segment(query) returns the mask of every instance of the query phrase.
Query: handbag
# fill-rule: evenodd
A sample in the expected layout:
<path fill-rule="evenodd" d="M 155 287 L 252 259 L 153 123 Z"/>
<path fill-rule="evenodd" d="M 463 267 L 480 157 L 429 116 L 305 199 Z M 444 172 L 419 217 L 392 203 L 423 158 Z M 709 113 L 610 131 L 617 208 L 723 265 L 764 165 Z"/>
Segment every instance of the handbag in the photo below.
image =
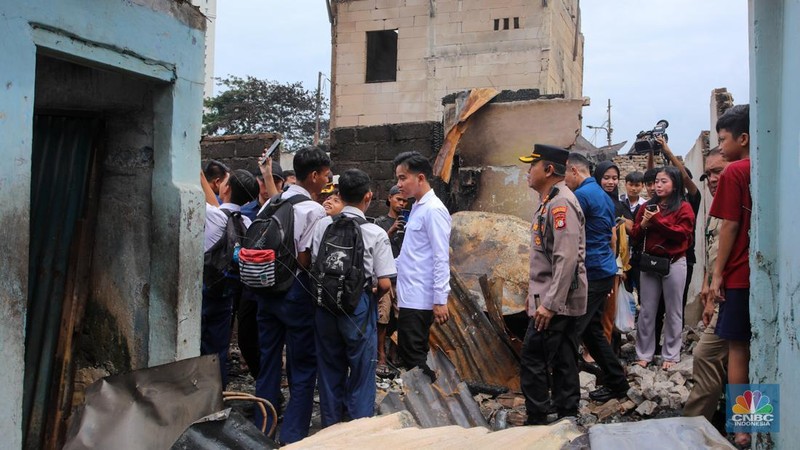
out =
<path fill-rule="evenodd" d="M 646 253 L 646 232 L 645 237 L 640 258 L 640 271 L 655 274 L 663 277 L 669 275 L 670 271 L 671 259 L 667 257 L 656 256 Z"/>

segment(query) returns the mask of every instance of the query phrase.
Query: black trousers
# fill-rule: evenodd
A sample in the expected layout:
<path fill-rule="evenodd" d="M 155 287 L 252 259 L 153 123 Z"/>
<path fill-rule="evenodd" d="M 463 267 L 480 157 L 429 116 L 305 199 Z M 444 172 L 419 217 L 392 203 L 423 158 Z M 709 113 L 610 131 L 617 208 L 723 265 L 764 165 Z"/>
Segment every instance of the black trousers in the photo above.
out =
<path fill-rule="evenodd" d="M 535 329 L 534 320 L 530 319 L 523 343 L 521 358 L 520 379 L 529 421 L 542 420 L 550 407 L 551 397 L 560 415 L 572 415 L 577 413 L 580 396 L 580 389 L 576 357 L 577 349 L 574 317 L 556 315 L 551 319 L 548 329 L 540 332 Z"/>
<path fill-rule="evenodd" d="M 432 310 L 418 310 L 406 308 L 400 308 L 397 324 L 398 338 L 398 356 L 405 367 L 409 369 L 416 367 L 420 367 L 424 370 L 429 370 L 427 363 L 427 356 L 429 349 L 429 333 L 434 318 Z"/>
<path fill-rule="evenodd" d="M 260 366 L 260 357 L 259 336 L 257 320 L 257 316 L 258 304 L 249 297 L 242 297 L 239 303 L 238 314 L 238 343 L 242 356 L 247 364 L 250 372 L 254 379 L 257 379 Z"/>
<path fill-rule="evenodd" d="M 602 319 L 608 295 L 613 288 L 615 276 L 596 280 L 590 280 L 588 284 L 587 313 L 577 318 L 576 325 L 577 334 L 582 340 L 585 347 L 603 371 L 605 378 L 605 386 L 614 391 L 628 391 L 629 385 L 623 369 L 604 333 Z"/>

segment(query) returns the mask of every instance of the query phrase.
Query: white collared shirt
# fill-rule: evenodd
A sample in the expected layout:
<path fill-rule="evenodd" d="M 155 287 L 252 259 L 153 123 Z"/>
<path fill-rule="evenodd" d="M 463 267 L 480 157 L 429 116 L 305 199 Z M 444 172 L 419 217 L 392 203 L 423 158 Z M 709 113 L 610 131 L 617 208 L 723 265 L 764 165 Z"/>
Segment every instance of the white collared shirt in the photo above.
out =
<path fill-rule="evenodd" d="M 646 200 L 640 196 L 635 204 L 631 205 L 628 199 L 628 198 L 627 194 L 624 194 L 620 195 L 620 201 L 627 206 L 628 206 L 631 212 L 634 212 L 638 206 L 642 205 L 642 204 L 646 203 Z"/>
<path fill-rule="evenodd" d="M 204 252 L 209 250 L 217 241 L 223 237 L 227 225 L 228 217 L 222 210 L 223 209 L 235 212 L 240 211 L 241 206 L 231 203 L 224 203 L 218 207 L 210 204 L 206 203 L 206 213 L 204 235 Z M 249 218 L 242 216 L 245 228 L 249 228 L 251 221 Z"/>
<path fill-rule="evenodd" d="M 365 277 L 372 279 L 373 284 L 377 283 L 378 278 L 386 278 L 394 276 L 397 272 L 388 235 L 381 227 L 372 223 L 366 223 L 361 226 L 364 245 L 364 253 L 363 257 Z M 334 219 L 330 216 L 326 216 L 318 222 L 315 228 L 312 247 L 312 260 L 316 259 L 325 231 Z M 349 216 L 357 216 L 366 220 L 364 213 L 356 207 L 346 206 L 342 210 L 342 214 Z"/>
<path fill-rule="evenodd" d="M 324 207 L 312 199 L 311 201 L 305 201 L 295 204 L 293 208 L 294 216 L 294 240 L 296 252 L 298 254 L 310 249 L 312 241 L 314 229 L 318 221 L 327 216 Z M 297 195 L 301 195 L 312 198 L 309 192 L 299 185 L 293 184 L 282 194 L 282 198 L 286 199 Z M 268 199 L 259 211 L 259 213 L 271 202 Z"/>
<path fill-rule="evenodd" d="M 396 260 L 398 273 L 397 283 L 398 307 L 420 310 L 432 310 L 433 305 L 445 305 L 450 291 L 449 244 L 451 225 L 451 217 L 446 207 L 431 190 L 413 205 L 408 222 L 405 227 L 405 236 L 400 254 Z"/>

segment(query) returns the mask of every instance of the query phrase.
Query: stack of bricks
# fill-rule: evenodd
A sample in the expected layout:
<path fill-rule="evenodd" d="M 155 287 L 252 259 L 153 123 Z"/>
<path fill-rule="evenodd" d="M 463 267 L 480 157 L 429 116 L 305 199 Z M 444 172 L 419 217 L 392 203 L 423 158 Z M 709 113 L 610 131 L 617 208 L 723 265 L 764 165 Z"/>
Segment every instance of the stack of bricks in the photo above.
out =
<path fill-rule="evenodd" d="M 357 168 L 366 172 L 372 179 L 373 200 L 367 215 L 374 216 L 384 214 L 388 209 L 385 203 L 390 187 L 396 183 L 392 165 L 393 159 L 400 153 L 408 151 L 417 151 L 432 161 L 441 142 L 441 124 L 437 122 L 417 122 L 415 123 L 381 125 L 365 127 L 353 127 L 333 129 L 331 137 L 331 156 L 333 163 L 333 172 L 338 175 L 351 168 Z"/>
<path fill-rule="evenodd" d="M 631 172 L 638 171 L 644 173 L 647 169 L 648 155 L 619 155 L 613 158 L 613 162 L 620 168 L 620 181 L 619 190 L 620 194 L 623 194 L 625 189 L 624 184 L 624 180 L 626 175 Z M 665 165 L 666 161 L 662 154 L 654 156 L 654 163 L 656 167 Z M 642 189 L 641 196 L 645 198 L 649 198 L 645 189 Z"/>

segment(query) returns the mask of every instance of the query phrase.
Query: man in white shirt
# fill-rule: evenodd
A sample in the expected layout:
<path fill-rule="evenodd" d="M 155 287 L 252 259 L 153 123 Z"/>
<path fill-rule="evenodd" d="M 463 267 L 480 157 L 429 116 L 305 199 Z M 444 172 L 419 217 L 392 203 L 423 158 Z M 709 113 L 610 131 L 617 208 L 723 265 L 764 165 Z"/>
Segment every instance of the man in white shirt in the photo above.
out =
<path fill-rule="evenodd" d="M 293 206 L 294 227 L 293 234 L 298 269 L 289 291 L 282 295 L 273 295 L 245 286 L 242 295 L 242 301 L 255 301 L 258 305 L 257 317 L 260 349 L 260 366 L 256 383 L 256 395 L 269 401 L 274 405 L 279 405 L 283 347 L 285 342 L 287 373 L 291 373 L 289 387 L 290 393 L 279 435 L 279 442 L 288 444 L 305 438 L 308 434 L 316 382 L 316 356 L 314 342 L 314 317 L 315 311 L 307 272 L 311 262 L 311 246 L 314 228 L 319 220 L 326 216 L 324 208 L 315 201 L 302 201 Z M 331 162 L 326 153 L 318 147 L 308 147 L 296 152 L 293 162 L 298 182 L 290 186 L 282 195 L 284 199 L 299 195 L 314 200 L 328 182 Z M 261 424 L 261 412 L 256 410 L 255 423 Z M 269 200 L 262 209 L 269 205 Z"/>
<path fill-rule="evenodd" d="M 339 194 L 345 205 L 340 213 L 342 218 L 350 217 L 360 221 L 361 236 L 363 243 L 363 272 L 367 281 L 366 286 L 361 286 L 360 293 L 345 291 L 361 297 L 351 314 L 328 307 L 324 304 L 316 309 L 315 321 L 321 421 L 322 428 L 344 421 L 348 417 L 353 420 L 373 416 L 376 393 L 375 374 L 377 343 L 377 297 L 373 293 L 373 286 L 377 288 L 377 296 L 383 296 L 391 287 L 390 278 L 396 275 L 396 269 L 388 234 L 376 224 L 367 222 L 364 213 L 368 208 L 372 198 L 370 176 L 358 169 L 351 169 L 344 172 L 339 179 Z M 318 268 L 325 267 L 330 259 L 316 261 L 326 254 L 330 257 L 338 253 L 340 246 L 323 242 L 326 231 L 339 215 L 322 218 L 315 228 L 311 255 L 315 261 L 312 272 L 315 277 L 322 278 Z M 327 245 L 327 249 L 336 248 L 337 253 L 327 252 L 322 247 Z"/>
<path fill-rule="evenodd" d="M 431 188 L 432 169 L 428 160 L 417 152 L 404 152 L 394 159 L 395 172 L 398 180 L 397 185 L 404 196 L 415 199 L 405 230 L 404 244 L 396 261 L 398 270 L 397 287 L 399 312 L 398 323 L 398 355 L 407 368 L 419 367 L 435 382 L 435 375 L 426 364 L 430 326 L 434 320 L 441 325 L 449 319 L 447 301 L 450 290 L 449 251 L 449 242 L 451 227 L 451 218 L 447 209 Z"/>

